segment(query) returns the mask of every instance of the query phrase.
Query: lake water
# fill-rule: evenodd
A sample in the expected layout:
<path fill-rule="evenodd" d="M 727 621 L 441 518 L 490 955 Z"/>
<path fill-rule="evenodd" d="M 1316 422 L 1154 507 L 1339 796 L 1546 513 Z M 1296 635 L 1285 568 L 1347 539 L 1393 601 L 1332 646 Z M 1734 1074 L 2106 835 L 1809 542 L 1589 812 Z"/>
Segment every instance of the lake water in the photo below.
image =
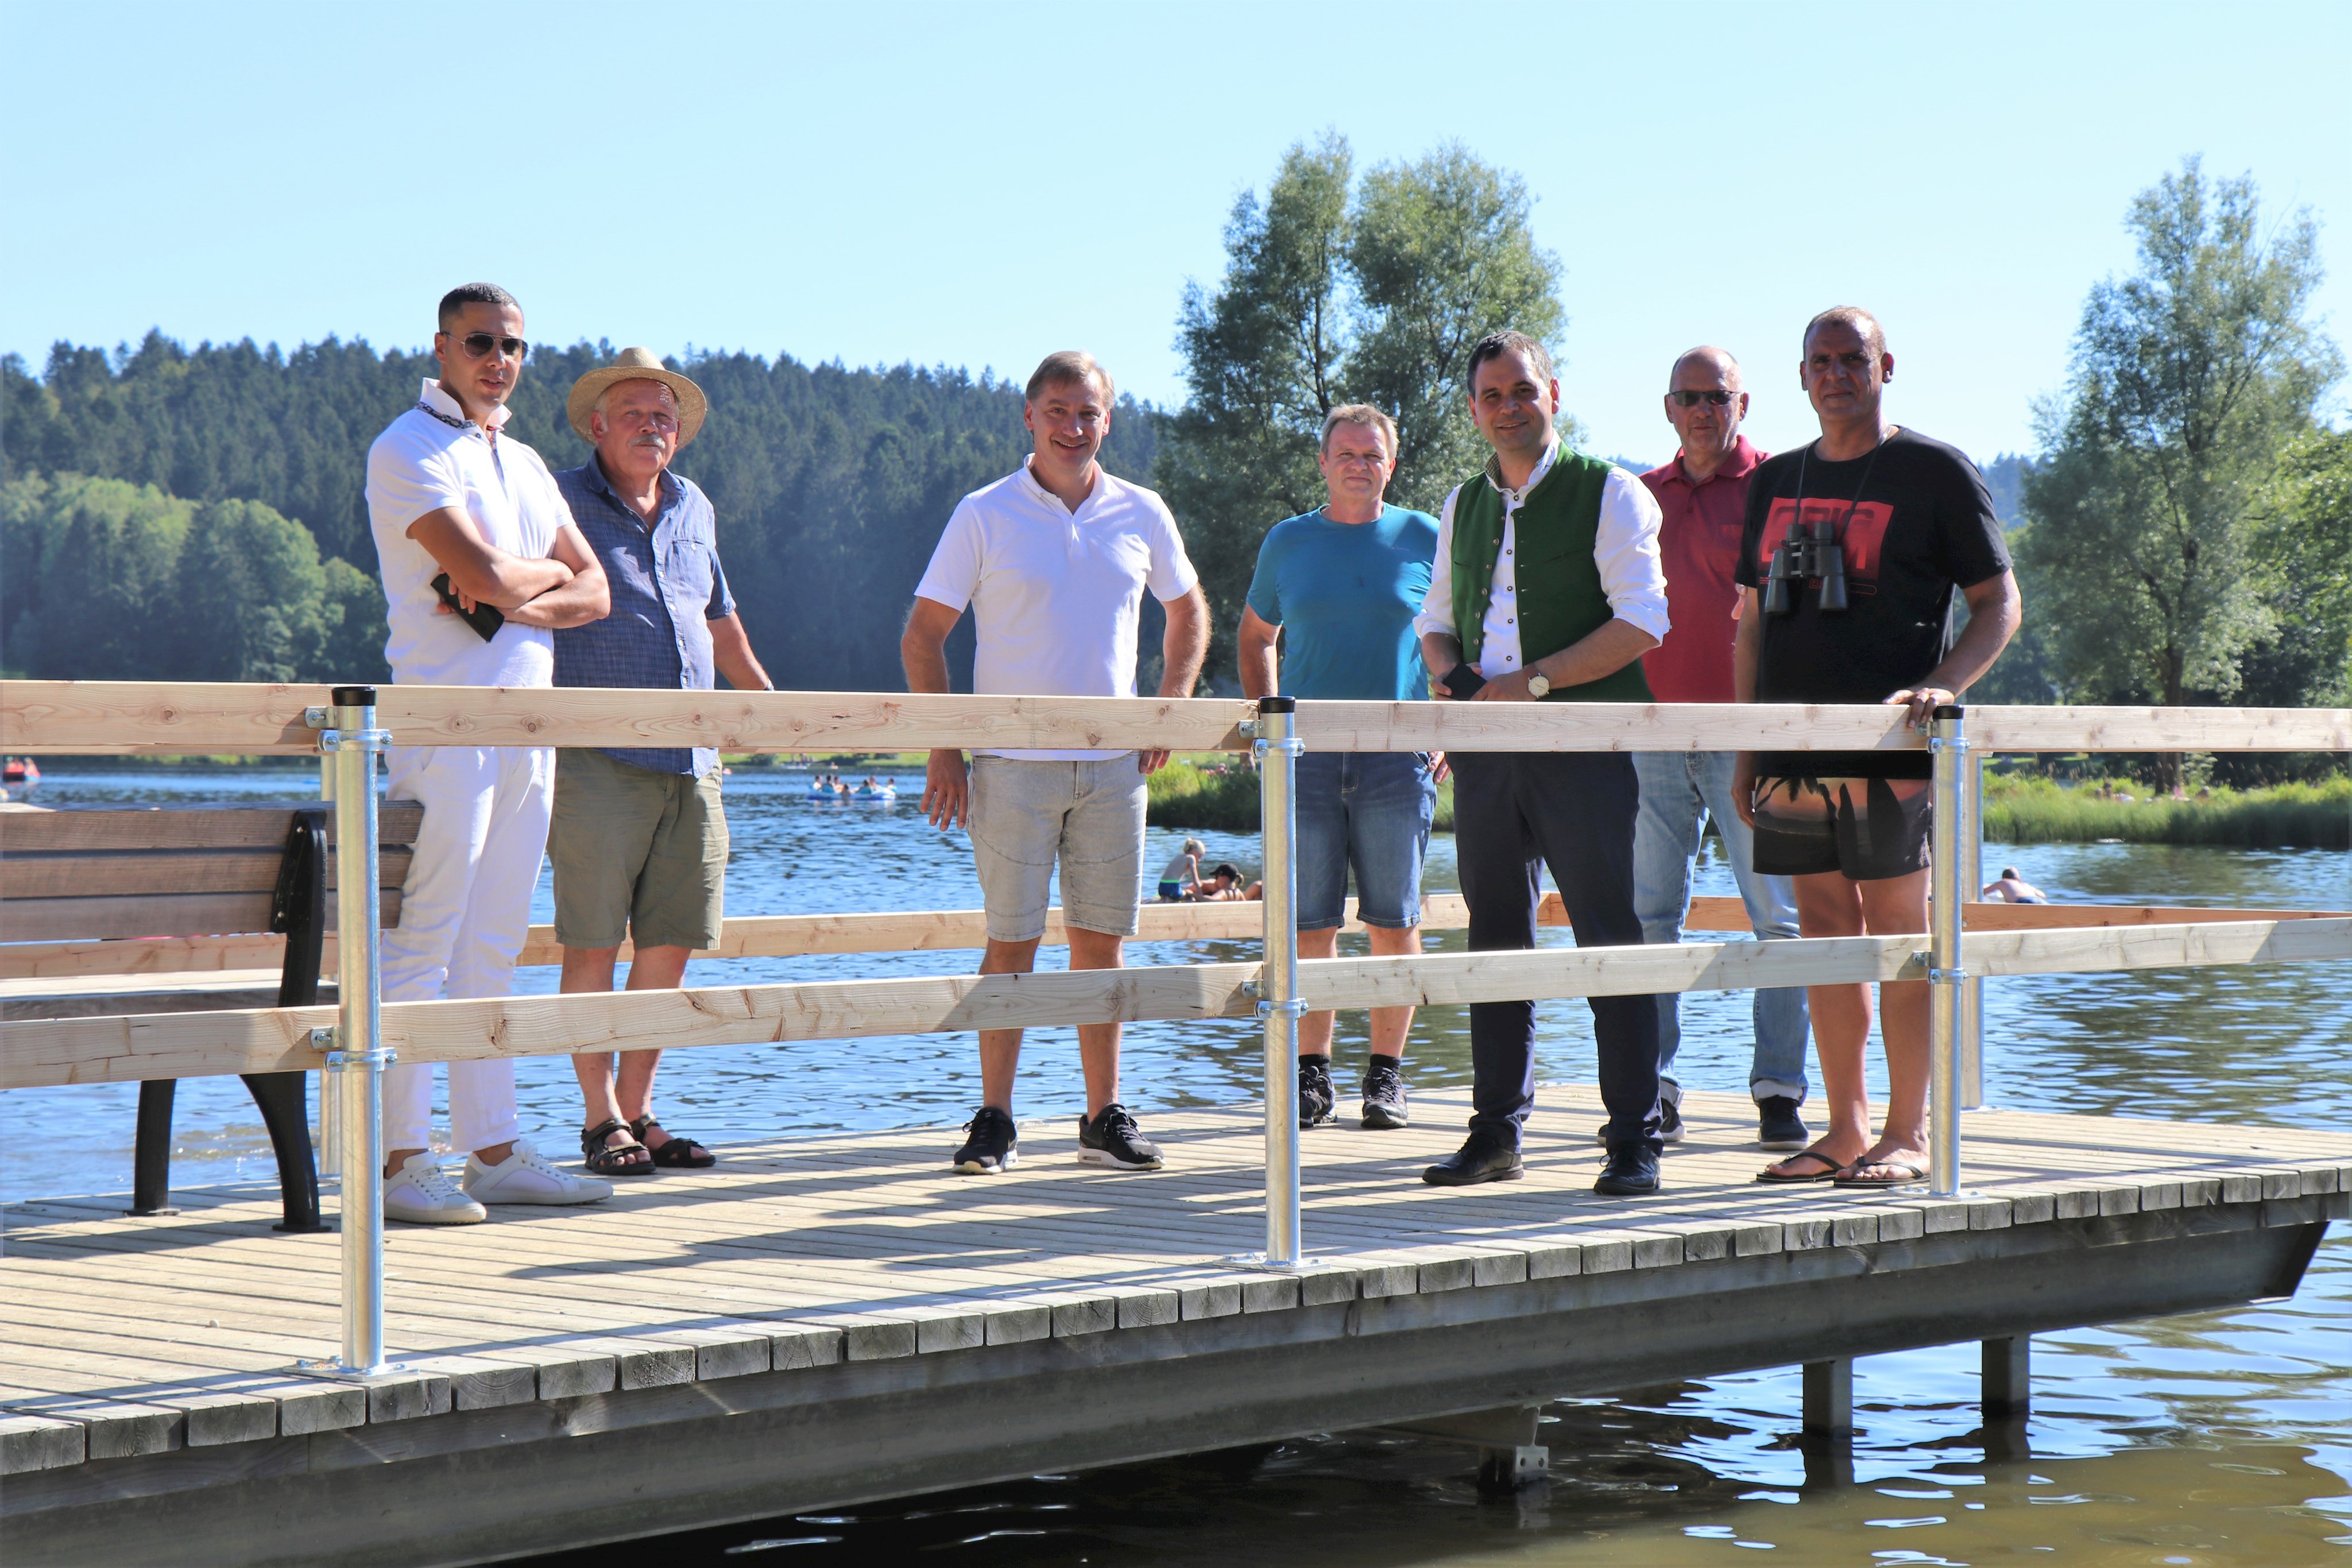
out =
<path fill-rule="evenodd" d="M 2046 1335 L 2035 1341 L 2033 1416 L 2023 1436 L 1979 1433 L 1973 1344 L 1869 1358 L 1857 1363 L 1853 1479 L 1810 1479 L 1796 1440 L 1800 1389 L 1793 1367 L 1552 1407 L 1553 1481 L 1513 1500 L 1478 1498 L 1462 1448 L 1407 1439 L 1349 1435 L 1011 1484 L 646 1542 L 671 1560 L 825 1566 L 919 1560 L 955 1568 L 1076 1564 L 1714 1564 L 1767 1549 L 1811 1563 L 2308 1564 L 2352 1559 L 2352 1240 L 2337 1226 L 2294 1300 L 2242 1311 Z M 2177 1119 L 2352 1128 L 2352 963 L 2001 979 L 1987 987 L 1986 1084 L 1995 1105 Z M 664 1065 L 661 1114 L 709 1143 L 781 1133 L 961 1122 L 978 1097 L 977 1062 L 968 1037 L 906 1037 L 682 1052 Z M 974 906 L 968 841 L 929 828 L 912 807 L 811 803 L 804 776 L 747 768 L 730 780 L 731 915 Z M 2352 909 L 2352 857 L 2338 852 L 2261 852 L 2118 845 L 1988 846 L 1989 869 L 2009 862 L 2060 900 Z M 11 1092 L 0 1158 L 0 1198 L 127 1189 L 135 1086 Z M 1130 1027 L 1124 1092 L 1149 1130 L 1153 1109 L 1255 1098 L 1260 1045 L 1251 1027 L 1223 1021 Z M 271 1178 L 267 1139 L 239 1085 L 216 1079 L 181 1085 L 174 1163 L 177 1185 Z M 52 773 L 35 799 L 48 803 L 299 798 L 313 791 L 302 771 Z M 1703 993 L 1685 999 L 1680 1075 L 1693 1088 L 1736 1089 L 1747 1081 L 1747 998 Z M 908 954 L 696 964 L 697 983 L 958 972 L 968 954 Z M 1070 1030 L 1034 1032 L 1024 1064 L 1022 1114 L 1076 1114 L 1082 1096 Z M 541 1057 L 519 1064 L 525 1122 L 550 1149 L 570 1148 L 579 1108 L 568 1063 Z M 1415 1021 L 1408 1074 L 1418 1084 L 1468 1083 L 1467 1021 L 1461 1009 L 1424 1009 Z M 1592 1077 L 1589 1018 L 1580 1003 L 1541 1003 L 1541 1074 L 1553 1082 Z M 1136 964 L 1249 958 L 1254 944 L 1136 945 Z M 1213 857 L 1256 868 L 1255 840 L 1204 832 Z M 1452 842 L 1433 841 L 1428 886 L 1454 890 Z M 1362 1017 L 1341 1017 L 1341 1068 L 1361 1062 Z M 1711 841 L 1698 891 L 1736 891 Z M 1183 834 L 1153 830 L 1147 869 L 1155 872 Z M 552 990 L 553 970 L 529 970 L 518 988 Z M 1463 933 L 1432 934 L 1433 950 L 1459 950 Z M 555 1561 L 604 1563 L 618 1548 Z"/>

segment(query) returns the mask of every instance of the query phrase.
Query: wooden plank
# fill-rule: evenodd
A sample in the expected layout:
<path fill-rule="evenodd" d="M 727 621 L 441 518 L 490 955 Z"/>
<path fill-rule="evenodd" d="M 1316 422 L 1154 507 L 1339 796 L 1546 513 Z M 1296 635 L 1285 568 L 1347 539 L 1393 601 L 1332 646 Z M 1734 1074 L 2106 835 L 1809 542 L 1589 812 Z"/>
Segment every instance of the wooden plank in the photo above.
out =
<path fill-rule="evenodd" d="M 1125 1020 L 1249 1017 L 1257 965 L 1219 964 L 990 977 L 934 977 L 564 997 L 554 996 L 387 1004 L 382 1037 L 411 1062 L 660 1047 L 670 1048 Z M 1310 960 L 1300 966 L 1302 994 L 1318 1009 L 1923 979 L 1918 936 Z M 333 1009 L 315 1008 L 0 1023 L 0 1088 L 315 1068 L 309 1030 L 333 1022 Z M 2352 920 L 2340 918 L 1979 934 L 1967 938 L 1964 959 L 1971 973 L 1988 976 L 2352 958 Z"/>
<path fill-rule="evenodd" d="M 282 850 L 295 809 L 320 802 L 307 799 L 300 801 L 187 803 L 137 807 L 108 806 L 30 807 L 20 812 L 0 813 L 0 854 L 130 850 L 227 849 Z M 422 822 L 423 806 L 412 800 L 395 800 L 379 803 L 379 845 L 413 845 Z M 327 823 L 331 849 L 338 838 L 331 814 Z"/>
<path fill-rule="evenodd" d="M 240 894 L 176 894 L 141 897 L 75 897 L 8 899 L 0 902 L 0 942 L 40 942 L 65 936 L 82 938 L 132 938 L 266 932 L 270 920 L 272 895 L 265 892 Z M 397 926 L 402 898 L 400 889 L 387 886 L 380 896 L 380 920 L 385 928 Z M 329 929 L 337 925 L 337 910 L 330 900 Z"/>
<path fill-rule="evenodd" d="M 228 894 L 256 893 L 268 896 L 276 887 L 283 858 L 280 852 L 173 850 L 118 852 L 17 853 L 0 858 L 0 900 L 166 896 L 196 894 Z M 405 846 L 383 849 L 378 856 L 378 886 L 395 890 L 404 885 L 413 851 Z M 340 856 L 329 853 L 325 884 L 331 892 L 340 885 Z"/>
<path fill-rule="evenodd" d="M 577 688 L 509 689 L 389 685 L 380 689 L 378 722 L 404 745 L 716 747 L 730 751 L 916 750 L 936 747 L 1240 749 L 1250 705 L 1233 699 L 1080 698 L 778 692 L 680 692 Z M 1311 750 L 1526 750 L 1923 749 L 1924 736 L 1903 729 L 1898 712 L 1881 706 L 1351 703 L 1301 703 L 1297 729 Z M 0 750 L 93 754 L 311 753 L 317 748 L 301 710 L 326 700 L 325 687 L 210 684 L 12 681 L 0 684 Z M 2022 707 L 1973 707 L 1969 725 L 1977 747 L 2010 750 L 2352 750 L 2352 709 L 2287 709 Z"/>
<path fill-rule="evenodd" d="M 2322 910 L 2271 910 L 2164 906 L 2061 904 L 2033 905 L 1988 901 L 1967 903 L 1962 911 L 1968 931 L 2055 929 L 2322 918 L 2344 919 L 2352 912 Z M 1743 931 L 1751 929 L 1743 901 L 1736 896 L 1695 895 L 1685 925 L 1685 930 Z M 1547 894 L 1540 905 L 1539 925 L 1564 925 L 1568 921 L 1558 894 Z"/>

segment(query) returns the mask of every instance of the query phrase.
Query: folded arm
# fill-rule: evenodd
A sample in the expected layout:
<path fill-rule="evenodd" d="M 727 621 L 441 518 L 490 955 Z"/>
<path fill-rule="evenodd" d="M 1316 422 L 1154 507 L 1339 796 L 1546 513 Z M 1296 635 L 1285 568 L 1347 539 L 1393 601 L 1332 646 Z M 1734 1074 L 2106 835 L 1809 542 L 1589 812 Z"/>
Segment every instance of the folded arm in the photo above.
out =
<path fill-rule="evenodd" d="M 508 619 L 526 625 L 552 630 L 571 628 L 604 619 L 611 612 L 609 585 L 600 561 L 575 524 L 566 524 L 558 532 L 551 553 L 554 562 L 570 570 L 569 580 L 506 612 Z"/>
<path fill-rule="evenodd" d="M 576 569 L 560 559 L 533 559 L 518 556 L 487 543 L 470 517 L 456 507 L 444 507 L 424 514 L 408 527 L 407 535 L 424 547 L 450 579 L 452 590 L 464 598 L 509 613 L 535 598 L 570 583 Z"/>

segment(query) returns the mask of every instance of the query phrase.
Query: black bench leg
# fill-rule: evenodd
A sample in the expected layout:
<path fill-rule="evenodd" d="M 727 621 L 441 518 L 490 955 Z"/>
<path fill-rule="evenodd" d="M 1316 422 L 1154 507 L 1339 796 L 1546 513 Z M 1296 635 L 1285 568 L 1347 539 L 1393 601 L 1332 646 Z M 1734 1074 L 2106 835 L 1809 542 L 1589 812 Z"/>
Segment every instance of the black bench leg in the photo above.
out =
<path fill-rule="evenodd" d="M 316 1166 L 310 1134 L 307 1097 L 307 1074 L 300 1071 L 243 1075 L 243 1080 L 260 1112 L 271 1138 L 281 1184 L 283 1221 L 274 1228 L 288 1233 L 318 1232 L 331 1228 L 321 1222 Z"/>
<path fill-rule="evenodd" d="M 168 1200 L 172 1130 L 176 1081 L 168 1079 L 144 1081 L 141 1083 L 135 1130 L 134 1158 L 134 1187 L 131 1215 L 143 1217 L 175 1214 Z"/>

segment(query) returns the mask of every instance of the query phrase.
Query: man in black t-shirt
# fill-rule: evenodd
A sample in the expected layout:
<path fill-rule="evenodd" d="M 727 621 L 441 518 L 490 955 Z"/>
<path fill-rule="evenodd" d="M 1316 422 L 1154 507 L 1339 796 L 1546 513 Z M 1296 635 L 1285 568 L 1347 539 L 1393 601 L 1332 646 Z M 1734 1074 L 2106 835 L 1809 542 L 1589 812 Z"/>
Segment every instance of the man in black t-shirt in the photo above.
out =
<path fill-rule="evenodd" d="M 1895 365 L 1877 320 L 1858 308 L 1825 310 L 1807 326 L 1800 378 L 1821 423 L 1820 440 L 1762 463 L 1752 476 L 1737 581 L 1742 586 L 1734 684 L 1742 702 L 1906 704 L 1915 727 L 1986 673 L 2020 624 L 2020 599 L 2000 526 L 1980 474 L 1958 450 L 1884 421 L 1883 394 Z M 1923 751 L 1741 753 L 1733 800 L 1754 827 L 1754 871 L 1793 877 L 1803 937 L 1925 933 L 1928 925 L 1929 757 Z M 1808 992 L 1831 1128 L 1813 1145 L 1763 1171 L 1759 1180 L 1885 1186 L 1927 1176 L 1928 985 L 1911 981 L 1884 983 L 1881 1030 L 1888 1058 L 1889 1100 L 1882 1134 L 1873 1142 L 1863 1059 L 1872 1016 L 1867 985 L 1812 986 Z M 1825 570 L 1824 551 L 1790 549 L 1795 539 L 1836 543 L 1840 570 Z M 1966 601 L 1969 620 L 1954 637 L 1955 599 Z"/>

